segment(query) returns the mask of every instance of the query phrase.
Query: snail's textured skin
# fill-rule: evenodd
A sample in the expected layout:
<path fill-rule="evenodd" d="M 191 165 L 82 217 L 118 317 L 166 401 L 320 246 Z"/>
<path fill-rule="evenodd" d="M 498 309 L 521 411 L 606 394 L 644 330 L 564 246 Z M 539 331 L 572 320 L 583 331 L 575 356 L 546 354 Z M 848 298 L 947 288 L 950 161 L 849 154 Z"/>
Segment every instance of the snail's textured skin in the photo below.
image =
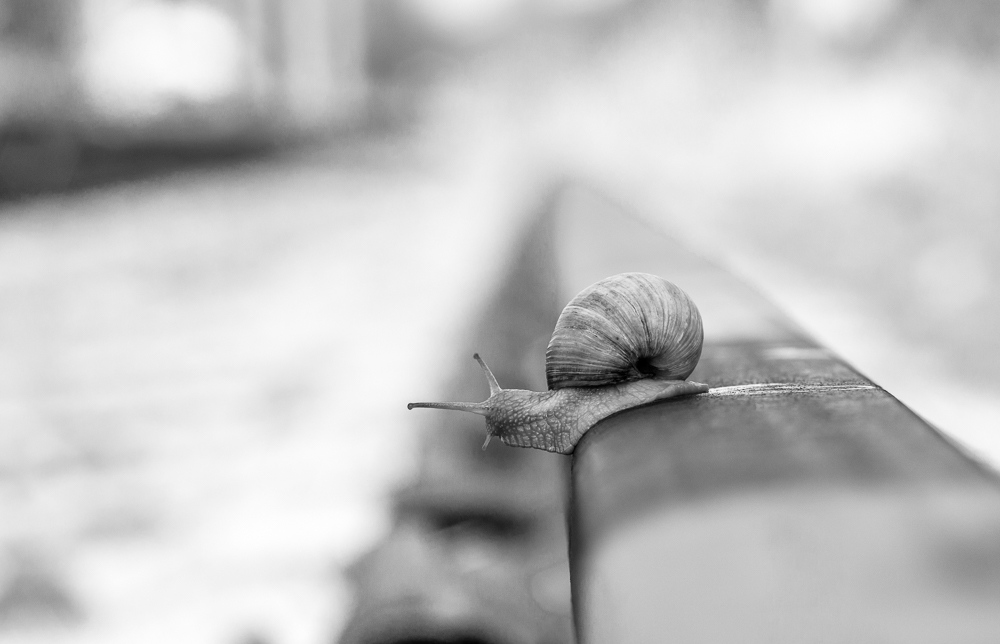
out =
<path fill-rule="evenodd" d="M 488 432 L 510 446 L 534 448 L 564 454 L 572 453 L 585 432 L 601 420 L 621 411 L 667 398 L 707 392 L 709 386 L 689 381 L 645 379 L 621 384 L 587 388 L 579 387 L 540 392 L 512 389 L 501 390 L 484 403 L 490 413 L 486 416 Z"/>

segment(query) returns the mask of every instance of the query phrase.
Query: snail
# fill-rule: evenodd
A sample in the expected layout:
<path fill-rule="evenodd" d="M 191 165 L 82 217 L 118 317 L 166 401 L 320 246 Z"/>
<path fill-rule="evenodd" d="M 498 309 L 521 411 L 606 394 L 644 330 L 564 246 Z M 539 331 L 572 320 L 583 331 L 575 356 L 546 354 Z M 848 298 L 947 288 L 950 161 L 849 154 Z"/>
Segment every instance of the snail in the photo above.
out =
<path fill-rule="evenodd" d="M 546 376 L 549 390 L 544 392 L 501 388 L 488 366 L 478 354 L 473 355 L 484 371 L 490 387 L 490 396 L 485 402 L 410 403 L 407 408 L 435 408 L 470 412 L 486 416 L 487 434 L 484 450 L 494 435 L 510 446 L 527 447 L 565 454 L 572 453 L 582 436 L 597 422 L 623 410 L 674 397 L 707 392 L 709 386 L 685 380 L 692 373 L 701 355 L 703 336 L 701 316 L 692 300 L 679 287 L 660 277 L 644 273 L 624 273 L 601 280 L 579 293 L 561 312 L 546 351 Z"/>

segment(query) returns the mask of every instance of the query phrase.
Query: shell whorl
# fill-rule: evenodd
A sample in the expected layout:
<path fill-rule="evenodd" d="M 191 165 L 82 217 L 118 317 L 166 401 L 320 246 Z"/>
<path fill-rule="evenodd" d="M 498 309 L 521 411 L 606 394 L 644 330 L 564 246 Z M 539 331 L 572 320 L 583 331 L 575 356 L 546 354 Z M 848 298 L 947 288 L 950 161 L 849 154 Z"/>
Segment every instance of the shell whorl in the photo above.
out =
<path fill-rule="evenodd" d="M 546 375 L 549 389 L 598 386 L 632 381 L 650 377 L 682 381 L 693 371 L 701 355 L 703 332 L 701 316 L 693 301 L 677 286 L 659 276 L 643 273 L 623 273 L 599 281 L 578 294 L 561 313 L 546 352 Z"/>

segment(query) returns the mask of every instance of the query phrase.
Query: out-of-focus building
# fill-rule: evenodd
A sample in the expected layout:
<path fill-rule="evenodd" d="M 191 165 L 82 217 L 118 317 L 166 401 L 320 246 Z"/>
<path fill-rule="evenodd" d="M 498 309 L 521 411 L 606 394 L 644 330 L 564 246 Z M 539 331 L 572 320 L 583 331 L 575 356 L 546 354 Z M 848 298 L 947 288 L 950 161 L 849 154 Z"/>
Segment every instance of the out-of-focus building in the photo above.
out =
<path fill-rule="evenodd" d="M 73 172 L 76 151 L 81 143 L 115 146 L 157 144 L 205 146 L 274 141 L 326 130 L 356 118 L 366 98 L 363 0 L 0 0 L 0 180 L 9 185 L 58 184 Z"/>

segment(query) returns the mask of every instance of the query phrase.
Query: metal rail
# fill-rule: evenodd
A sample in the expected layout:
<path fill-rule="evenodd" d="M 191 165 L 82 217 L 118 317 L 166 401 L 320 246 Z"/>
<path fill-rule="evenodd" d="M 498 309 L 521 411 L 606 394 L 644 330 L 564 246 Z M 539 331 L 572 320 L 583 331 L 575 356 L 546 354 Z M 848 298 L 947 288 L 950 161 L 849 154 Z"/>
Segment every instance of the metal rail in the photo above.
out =
<path fill-rule="evenodd" d="M 722 270 L 688 254 L 656 231 L 596 212 L 572 217 L 574 244 L 562 253 L 585 255 L 601 274 L 637 269 L 663 275 L 687 289 L 703 311 L 707 340 L 699 367 L 690 378 L 712 385 L 710 393 L 629 411 L 601 422 L 584 437 L 573 456 L 570 531 L 573 601 L 578 638 L 585 644 L 659 642 L 1000 642 L 1000 488 L 995 474 L 971 459 L 892 396 L 811 339 L 752 290 Z M 567 272 L 572 287 L 593 277 Z M 624 240 L 641 240 L 623 253 Z"/>
<path fill-rule="evenodd" d="M 710 393 L 639 408 L 607 419 L 585 435 L 572 458 L 508 448 L 495 441 L 481 452 L 483 424 L 479 416 L 445 413 L 420 417 L 428 426 L 419 477 L 397 495 L 396 529 L 354 569 L 361 600 L 342 642 L 467 641 L 527 644 L 570 642 L 568 571 L 577 638 L 586 644 L 664 642 L 1000 642 L 1000 487 L 994 474 L 972 460 L 882 389 L 815 342 L 748 286 L 586 190 L 559 189 L 529 226 L 507 273 L 456 360 L 456 376 L 443 395 L 454 400 L 483 400 L 487 386 L 470 357 L 474 349 L 486 356 L 503 386 L 544 389 L 544 348 L 561 305 L 586 286 L 610 274 L 636 270 L 660 274 L 682 286 L 700 306 L 705 323 L 706 345 L 693 379 L 712 385 Z M 562 516 L 569 487 L 568 521 Z"/>

